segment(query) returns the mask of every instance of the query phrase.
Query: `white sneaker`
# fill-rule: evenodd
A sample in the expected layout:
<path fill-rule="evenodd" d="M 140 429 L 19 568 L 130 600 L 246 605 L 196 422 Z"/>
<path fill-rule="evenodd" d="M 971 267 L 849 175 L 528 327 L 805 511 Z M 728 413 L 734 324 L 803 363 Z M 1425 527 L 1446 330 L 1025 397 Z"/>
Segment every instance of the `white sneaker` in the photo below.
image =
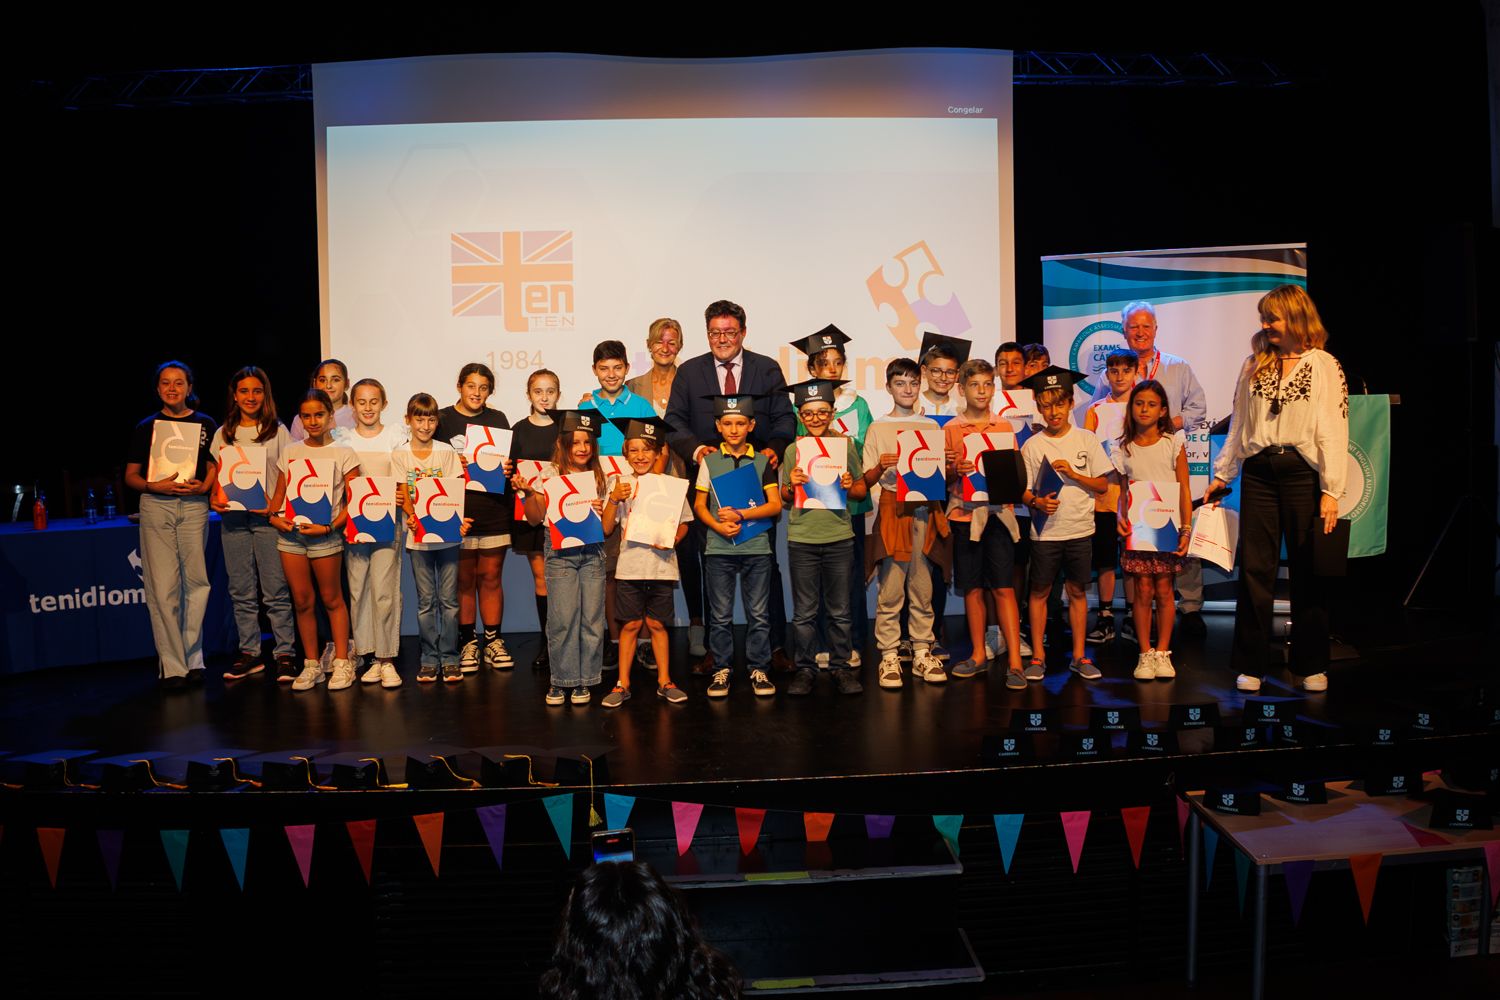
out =
<path fill-rule="evenodd" d="M 920 677 L 927 682 L 933 684 L 945 683 L 949 678 L 941 662 L 931 655 L 930 650 L 924 649 L 916 652 L 913 662 L 912 671 L 914 677 Z"/>
<path fill-rule="evenodd" d="M 328 683 L 329 691 L 348 689 L 353 684 L 355 677 L 354 663 L 348 659 L 334 659 L 332 676 Z"/>
<path fill-rule="evenodd" d="M 1157 667 L 1157 655 L 1155 650 L 1148 650 L 1139 652 L 1137 663 L 1133 672 L 1133 677 L 1137 680 L 1152 680 L 1158 676 Z"/>
<path fill-rule="evenodd" d="M 382 688 L 387 689 L 399 688 L 403 682 L 393 663 L 386 661 L 379 661 L 380 672 L 380 681 Z"/>
<path fill-rule="evenodd" d="M 364 673 L 360 677 L 361 684 L 373 684 L 381 682 L 383 661 L 376 659 L 372 659 L 370 665 Z"/>
<path fill-rule="evenodd" d="M 497 670 L 511 669 L 514 665 L 513 657 L 508 652 L 501 638 L 496 638 L 485 645 L 483 655 L 485 664 Z"/>
<path fill-rule="evenodd" d="M 883 656 L 878 667 L 878 682 L 880 687 L 886 689 L 900 689 L 903 685 L 902 674 L 898 655 L 893 650 Z"/>
<path fill-rule="evenodd" d="M 689 652 L 691 657 L 700 658 L 706 655 L 705 636 L 705 627 L 701 625 L 689 625 Z"/>
<path fill-rule="evenodd" d="M 1156 679 L 1170 679 L 1175 678 L 1176 672 L 1171 660 L 1171 650 L 1155 650 L 1155 657 Z"/>
<path fill-rule="evenodd" d="M 989 659 L 995 659 L 1005 653 L 1007 648 L 1003 634 L 998 626 L 988 626 L 984 642 L 986 654 Z"/>
<path fill-rule="evenodd" d="M 1243 674 L 1239 674 L 1236 680 L 1236 688 L 1240 691 L 1254 693 L 1260 690 L 1262 683 L 1261 678 Z"/>
<path fill-rule="evenodd" d="M 462 673 L 477 673 L 479 661 L 479 645 L 477 639 L 471 639 L 462 646 L 459 663 Z"/>
<path fill-rule="evenodd" d="M 1316 674 L 1310 675 L 1303 679 L 1303 687 L 1304 691 L 1315 693 L 1327 691 L 1328 682 L 1326 673 L 1321 672 Z"/>
<path fill-rule="evenodd" d="M 305 691 L 325 681 L 325 673 L 319 661 L 305 658 L 303 669 L 291 686 L 293 691 Z"/>
<path fill-rule="evenodd" d="M 851 669 L 859 669 L 862 665 L 862 659 L 860 651 L 856 649 L 851 651 L 848 664 Z"/>

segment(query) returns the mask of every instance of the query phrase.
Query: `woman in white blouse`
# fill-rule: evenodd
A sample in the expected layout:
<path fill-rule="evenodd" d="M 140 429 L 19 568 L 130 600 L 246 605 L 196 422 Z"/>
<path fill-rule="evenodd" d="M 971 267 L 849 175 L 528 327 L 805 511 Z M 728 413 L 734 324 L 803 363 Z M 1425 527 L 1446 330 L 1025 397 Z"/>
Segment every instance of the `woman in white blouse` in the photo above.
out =
<path fill-rule="evenodd" d="M 1326 582 L 1312 573 L 1313 532 L 1331 533 L 1338 516 L 1338 500 L 1344 494 L 1347 468 L 1348 416 L 1347 384 L 1339 362 L 1323 349 L 1328 336 L 1313 302 L 1301 286 L 1283 285 L 1268 292 L 1258 304 L 1263 329 L 1252 338 L 1253 355 L 1245 361 L 1238 381 L 1229 436 L 1216 462 L 1210 497 L 1243 470 L 1239 550 L 1241 562 L 1232 659 L 1240 691 L 1259 691 L 1270 650 L 1273 596 L 1282 539 L 1286 544 L 1292 603 L 1291 668 L 1308 692 L 1326 691 L 1329 638 Z"/>

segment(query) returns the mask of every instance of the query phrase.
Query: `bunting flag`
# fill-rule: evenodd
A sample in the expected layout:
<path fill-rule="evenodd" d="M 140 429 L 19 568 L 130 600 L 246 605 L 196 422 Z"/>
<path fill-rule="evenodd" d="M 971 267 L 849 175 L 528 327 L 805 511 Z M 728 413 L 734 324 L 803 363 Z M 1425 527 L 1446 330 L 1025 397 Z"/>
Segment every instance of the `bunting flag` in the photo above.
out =
<path fill-rule="evenodd" d="M 1060 814 L 1074 874 L 1077 872 L 1091 813 L 1086 811 L 1061 812 Z"/>
<path fill-rule="evenodd" d="M 873 840 L 881 840 L 889 838 L 892 830 L 895 817 L 891 815 L 865 815 L 867 838 Z"/>
<path fill-rule="evenodd" d="M 1445 846 L 1451 843 L 1448 839 L 1434 832 L 1417 827 L 1409 823 L 1403 822 L 1403 826 L 1416 842 L 1420 846 L 1426 847 L 1431 846 Z"/>
<path fill-rule="evenodd" d="M 1120 812 L 1130 849 L 1134 867 L 1139 870 L 1145 834 L 1151 807 L 1148 805 L 1135 807 L 1122 807 Z"/>
<path fill-rule="evenodd" d="M 736 808 L 735 811 L 741 853 L 747 855 L 755 850 L 766 812 L 764 809 Z"/>
<path fill-rule="evenodd" d="M 112 889 L 117 886 L 120 863 L 122 855 L 124 831 L 120 830 L 106 830 L 102 829 L 95 832 L 108 880 Z"/>
<path fill-rule="evenodd" d="M 1367 926 L 1377 878 L 1383 856 L 1379 853 L 1365 853 L 1349 857 L 1350 870 L 1353 876 L 1365 923 Z"/>
<path fill-rule="evenodd" d="M 188 844 L 189 830 L 160 830 L 160 835 L 170 868 L 179 892 L 182 887 L 185 862 L 185 856 Z"/>
<path fill-rule="evenodd" d="M 1293 926 L 1299 924 L 1305 899 L 1310 883 L 1310 879 L 1314 865 L 1314 861 L 1283 862 L 1282 868 L 1286 881 L 1292 910 Z"/>
<path fill-rule="evenodd" d="M 373 850 L 377 824 L 375 819 L 369 820 L 347 821 L 345 825 L 353 848 L 368 886 L 371 882 L 373 857 Z"/>
<path fill-rule="evenodd" d="M 1216 851 L 1219 840 L 1219 833 L 1211 826 L 1204 824 L 1202 828 L 1202 838 L 1204 850 L 1204 886 L 1205 890 L 1211 887 Z"/>
<path fill-rule="evenodd" d="M 1491 899 L 1489 904 L 1493 907 L 1497 899 L 1500 899 L 1500 841 L 1489 841 L 1484 844 L 1485 860 L 1489 879 Z"/>
<path fill-rule="evenodd" d="M 1185 830 L 1191 809 L 1190 805 L 1186 799 L 1179 797 L 1176 801 L 1177 816 L 1179 831 L 1179 849 L 1185 852 Z"/>
<path fill-rule="evenodd" d="M 995 814 L 993 818 L 1002 859 L 1005 874 L 1009 873 L 1019 835 L 1024 819 L 1024 814 Z"/>
<path fill-rule="evenodd" d="M 311 860 L 316 830 L 316 824 L 286 825 L 284 831 L 292 850 L 305 888 L 309 885 L 310 877 Z"/>
<path fill-rule="evenodd" d="M 426 814 L 414 815 L 412 819 L 425 849 L 434 877 L 439 877 L 442 846 L 442 834 L 444 822 L 444 812 L 435 812 Z"/>
<path fill-rule="evenodd" d="M 963 814 L 941 814 L 932 816 L 933 824 L 937 831 L 948 843 L 956 857 L 960 854 L 959 841 L 959 836 L 963 820 Z"/>
<path fill-rule="evenodd" d="M 636 801 L 635 797 L 608 793 L 603 795 L 605 807 L 606 821 L 609 828 L 616 830 L 622 829 L 628 826 L 630 816 Z"/>
<path fill-rule="evenodd" d="M 829 813 L 804 812 L 804 823 L 807 843 L 819 843 L 826 842 L 835 814 Z"/>
<path fill-rule="evenodd" d="M 507 808 L 505 803 L 476 809 L 476 813 L 493 855 L 498 869 L 503 869 L 503 855 Z"/>
<path fill-rule="evenodd" d="M 250 832 L 248 828 L 231 828 L 220 830 L 221 839 L 240 889 L 243 891 L 245 884 L 245 873 Z"/>
<path fill-rule="evenodd" d="M 685 855 L 691 847 L 698 823 L 704 808 L 703 804 L 673 801 L 672 808 L 677 847 L 679 855 Z"/>
<path fill-rule="evenodd" d="M 65 828 L 53 828 L 37 827 L 36 831 L 39 844 L 51 886 L 55 890 L 57 883 L 57 876 L 61 853 L 66 832 Z"/>
<path fill-rule="evenodd" d="M 573 793 L 563 793 L 542 798 L 543 804 L 566 856 L 571 858 L 571 839 L 573 804 Z"/>
<path fill-rule="evenodd" d="M 1251 865 L 1251 858 L 1246 854 L 1236 850 L 1233 855 L 1236 869 L 1237 891 L 1240 916 L 1244 913 L 1245 900 L 1249 873 Z"/>

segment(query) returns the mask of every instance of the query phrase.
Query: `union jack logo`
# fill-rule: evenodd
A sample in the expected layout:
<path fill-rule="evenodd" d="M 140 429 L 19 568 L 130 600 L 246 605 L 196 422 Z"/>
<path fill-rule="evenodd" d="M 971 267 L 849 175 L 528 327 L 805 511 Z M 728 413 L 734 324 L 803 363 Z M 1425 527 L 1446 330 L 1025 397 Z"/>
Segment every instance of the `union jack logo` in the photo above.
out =
<path fill-rule="evenodd" d="M 502 316 L 506 331 L 525 332 L 532 328 L 531 317 L 572 313 L 574 269 L 573 231 L 569 230 L 450 233 L 450 250 L 453 316 Z"/>

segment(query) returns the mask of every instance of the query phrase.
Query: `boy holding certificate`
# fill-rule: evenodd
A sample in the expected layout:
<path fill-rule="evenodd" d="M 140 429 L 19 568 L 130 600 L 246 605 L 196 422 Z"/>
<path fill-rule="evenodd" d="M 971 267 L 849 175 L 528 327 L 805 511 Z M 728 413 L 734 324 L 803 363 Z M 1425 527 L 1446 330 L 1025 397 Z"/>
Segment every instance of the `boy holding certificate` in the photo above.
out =
<path fill-rule="evenodd" d="M 658 673 L 657 695 L 674 705 L 687 700 L 687 695 L 672 682 L 669 671 L 669 636 L 666 627 L 674 618 L 673 592 L 680 577 L 674 548 L 686 535 L 693 516 L 686 500 L 686 481 L 680 478 L 653 473 L 666 441 L 666 421 L 654 417 L 618 419 L 612 422 L 623 433 L 624 453 L 633 474 L 610 479 L 601 522 L 607 536 L 619 526 L 621 536 L 616 573 L 616 611 L 620 620 L 620 671 L 617 685 L 600 701 L 604 708 L 615 708 L 630 698 L 630 674 L 641 626 L 645 621 Z"/>
<path fill-rule="evenodd" d="M 768 529 L 781 513 L 781 499 L 776 476 L 766 456 L 755 451 L 748 438 L 754 427 L 754 394 L 719 394 L 703 397 L 713 401 L 716 429 L 722 440 L 718 448 L 702 456 L 695 486 L 694 514 L 709 530 L 704 549 L 705 576 L 709 603 L 709 645 L 715 668 L 706 694 L 717 699 L 728 696 L 733 656 L 733 602 L 735 585 L 738 578 L 747 624 L 745 647 L 752 688 L 757 696 L 770 697 L 776 692 L 767 674 L 771 659 L 769 598 L 773 563 Z"/>
<path fill-rule="evenodd" d="M 1093 564 L 1097 574 L 1098 613 L 1095 627 L 1087 635 L 1087 642 L 1102 643 L 1112 640 L 1116 634 L 1112 609 L 1115 589 L 1115 570 L 1120 555 L 1116 513 L 1120 491 L 1119 484 L 1111 481 L 1109 488 L 1095 500 L 1095 528 L 1093 548 Z M 1104 374 L 1110 391 L 1108 396 L 1091 404 L 1085 414 L 1084 429 L 1094 434 L 1108 455 L 1112 455 L 1124 430 L 1126 399 L 1136 379 L 1139 361 L 1135 351 L 1120 349 L 1111 352 L 1106 359 Z M 1127 603 L 1131 601 L 1131 594 L 1127 592 Z"/>
<path fill-rule="evenodd" d="M 781 502 L 793 504 L 787 533 L 794 611 L 793 622 L 795 673 L 788 688 L 788 695 L 811 694 L 816 676 L 818 641 L 817 619 L 820 607 L 826 611 L 829 658 L 838 692 L 851 695 L 864 690 L 851 663 L 852 647 L 849 601 L 854 532 L 848 501 L 862 499 L 868 491 L 861 472 L 859 450 L 854 439 L 829 431 L 835 414 L 833 403 L 840 382 L 814 378 L 788 387 L 806 434 L 789 445 L 781 466 Z"/>

